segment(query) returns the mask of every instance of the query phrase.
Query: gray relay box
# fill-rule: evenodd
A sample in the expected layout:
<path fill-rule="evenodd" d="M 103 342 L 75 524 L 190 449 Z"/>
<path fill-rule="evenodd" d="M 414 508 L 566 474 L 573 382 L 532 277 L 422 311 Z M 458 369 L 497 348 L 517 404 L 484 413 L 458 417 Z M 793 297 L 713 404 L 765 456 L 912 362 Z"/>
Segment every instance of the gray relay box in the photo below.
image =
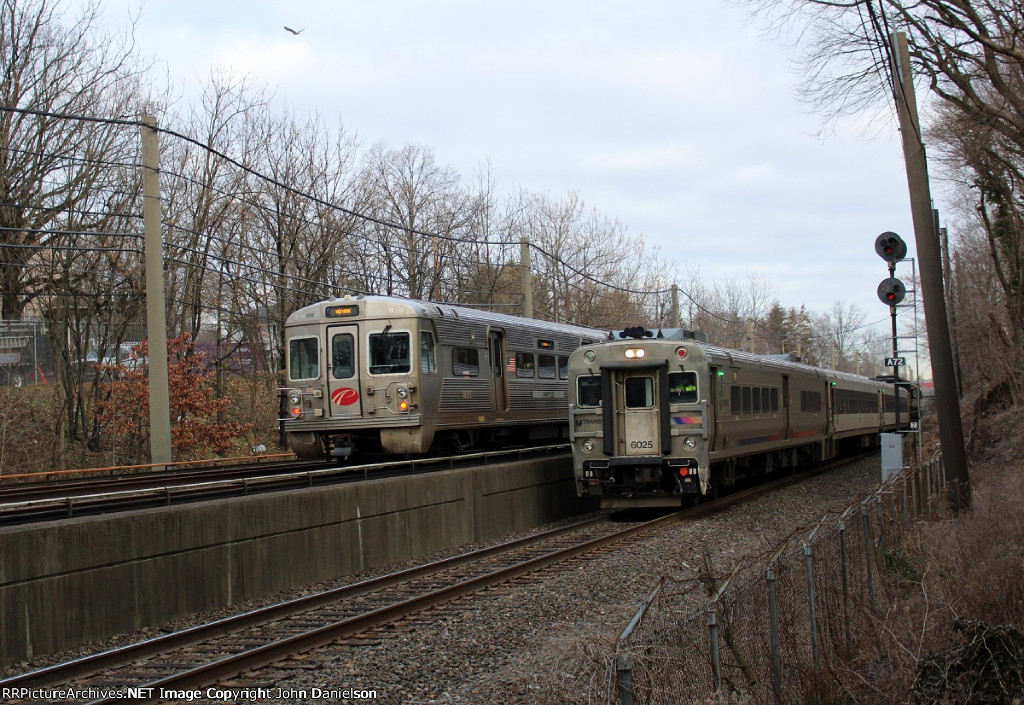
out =
<path fill-rule="evenodd" d="M 903 469 L 903 451 L 904 439 L 903 434 L 897 433 L 880 433 L 881 449 L 881 480 L 883 483 L 893 475 L 897 474 Z"/>

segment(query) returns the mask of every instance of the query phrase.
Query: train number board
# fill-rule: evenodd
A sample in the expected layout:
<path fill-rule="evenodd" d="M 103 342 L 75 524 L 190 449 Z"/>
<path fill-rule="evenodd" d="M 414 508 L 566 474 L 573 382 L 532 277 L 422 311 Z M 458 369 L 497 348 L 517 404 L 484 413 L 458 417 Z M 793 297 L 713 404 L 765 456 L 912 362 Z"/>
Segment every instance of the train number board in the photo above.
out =
<path fill-rule="evenodd" d="M 885 367 L 901 367 L 906 365 L 906 358 L 902 356 L 898 357 L 891 357 L 885 358 Z"/>

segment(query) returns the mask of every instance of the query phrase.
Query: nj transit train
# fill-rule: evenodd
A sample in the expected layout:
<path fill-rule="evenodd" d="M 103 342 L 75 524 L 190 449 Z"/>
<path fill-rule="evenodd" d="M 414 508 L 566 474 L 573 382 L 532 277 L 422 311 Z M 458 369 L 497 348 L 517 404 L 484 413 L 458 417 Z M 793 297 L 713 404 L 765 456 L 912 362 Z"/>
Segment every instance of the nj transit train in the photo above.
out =
<path fill-rule="evenodd" d="M 421 454 L 437 448 L 464 449 L 485 444 L 567 439 L 569 434 L 567 397 L 568 355 L 577 348 L 609 337 L 606 331 L 523 318 L 444 304 L 381 296 L 360 296 L 322 301 L 291 313 L 285 324 L 287 387 L 282 390 L 287 404 L 285 427 L 295 454 L 305 458 L 348 458 L 352 453 Z"/>
<path fill-rule="evenodd" d="M 603 507 L 674 506 L 716 493 L 743 477 L 799 467 L 879 444 L 878 433 L 895 429 L 897 400 L 891 383 L 690 341 L 641 337 L 583 346 L 569 357 L 569 384 L 571 435 L 578 494 L 600 497 Z M 899 398 L 902 419 L 907 420 L 907 397 Z"/>

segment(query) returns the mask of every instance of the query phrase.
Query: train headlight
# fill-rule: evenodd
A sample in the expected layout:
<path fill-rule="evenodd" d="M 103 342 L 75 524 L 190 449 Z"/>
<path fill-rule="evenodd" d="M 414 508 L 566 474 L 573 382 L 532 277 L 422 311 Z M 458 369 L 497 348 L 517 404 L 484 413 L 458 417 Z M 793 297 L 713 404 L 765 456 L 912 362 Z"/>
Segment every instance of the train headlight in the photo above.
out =
<path fill-rule="evenodd" d="M 693 450 L 696 446 L 696 442 L 695 437 L 689 436 L 684 438 L 684 444 L 688 449 Z"/>
<path fill-rule="evenodd" d="M 593 449 L 594 445 L 592 440 L 587 439 L 582 442 L 582 448 L 585 452 L 590 453 Z"/>
<path fill-rule="evenodd" d="M 408 395 L 408 390 L 404 387 L 398 387 L 397 392 L 398 397 L 403 399 L 407 397 Z"/>
<path fill-rule="evenodd" d="M 627 348 L 624 354 L 627 359 L 642 359 L 645 355 L 645 350 L 642 348 Z"/>
<path fill-rule="evenodd" d="M 290 402 L 293 407 L 300 405 L 301 397 L 298 391 L 294 390 L 291 390 L 288 397 Z"/>

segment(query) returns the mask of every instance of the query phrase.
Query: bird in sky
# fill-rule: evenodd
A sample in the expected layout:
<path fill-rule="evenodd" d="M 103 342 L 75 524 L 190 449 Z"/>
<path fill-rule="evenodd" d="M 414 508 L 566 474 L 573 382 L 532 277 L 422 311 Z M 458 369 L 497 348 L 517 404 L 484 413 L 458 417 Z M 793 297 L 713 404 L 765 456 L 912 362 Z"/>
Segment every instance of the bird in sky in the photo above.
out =
<path fill-rule="evenodd" d="M 294 35 L 298 35 L 305 30 L 304 29 L 296 30 L 286 26 L 283 28 Z"/>

